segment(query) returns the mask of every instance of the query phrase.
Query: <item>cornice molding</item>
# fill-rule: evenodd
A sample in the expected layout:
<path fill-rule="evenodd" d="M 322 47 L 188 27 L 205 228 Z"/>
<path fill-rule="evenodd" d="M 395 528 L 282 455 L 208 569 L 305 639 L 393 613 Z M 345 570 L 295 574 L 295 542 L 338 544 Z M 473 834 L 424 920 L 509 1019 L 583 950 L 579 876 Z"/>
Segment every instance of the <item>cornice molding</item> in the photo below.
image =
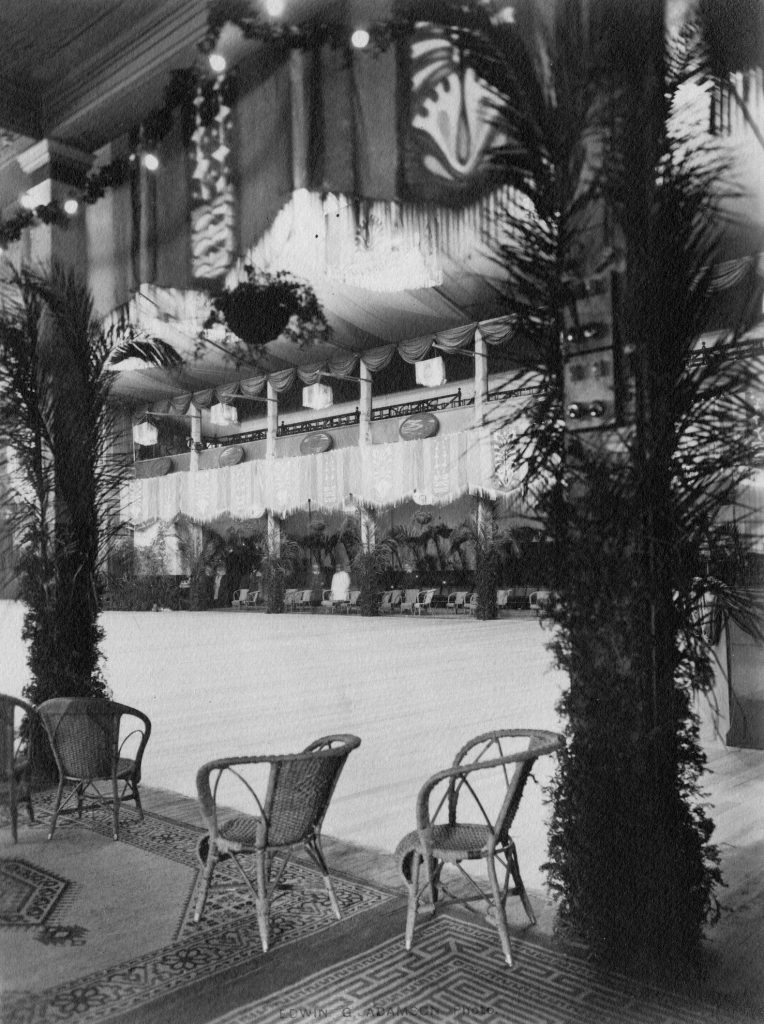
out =
<path fill-rule="evenodd" d="M 81 172 L 89 170 L 93 162 L 93 156 L 83 151 L 55 140 L 44 139 L 17 155 L 17 161 L 25 174 L 31 175 L 42 168 L 66 165 Z"/>

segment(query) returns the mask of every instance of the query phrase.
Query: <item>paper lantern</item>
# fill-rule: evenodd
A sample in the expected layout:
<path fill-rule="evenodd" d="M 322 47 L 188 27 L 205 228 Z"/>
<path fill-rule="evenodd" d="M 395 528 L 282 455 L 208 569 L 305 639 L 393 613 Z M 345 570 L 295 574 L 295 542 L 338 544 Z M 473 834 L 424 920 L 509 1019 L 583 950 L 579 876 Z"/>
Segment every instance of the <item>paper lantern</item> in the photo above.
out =
<path fill-rule="evenodd" d="M 330 407 L 333 403 L 333 392 L 331 386 L 320 383 L 316 383 L 302 389 L 302 401 L 303 407 L 315 410 L 321 410 Z"/>
<path fill-rule="evenodd" d="M 233 404 L 218 403 L 210 406 L 210 420 L 213 425 L 219 425 L 223 426 L 238 423 L 238 412 L 236 408 Z"/>
<path fill-rule="evenodd" d="M 440 356 L 415 362 L 415 378 L 418 385 L 426 387 L 435 387 L 440 386 L 446 383 L 446 378 L 444 360 Z"/>
<path fill-rule="evenodd" d="M 152 446 L 156 444 L 158 440 L 158 431 L 156 425 L 147 420 L 133 425 L 132 430 L 133 441 L 137 444 L 143 446 Z"/>

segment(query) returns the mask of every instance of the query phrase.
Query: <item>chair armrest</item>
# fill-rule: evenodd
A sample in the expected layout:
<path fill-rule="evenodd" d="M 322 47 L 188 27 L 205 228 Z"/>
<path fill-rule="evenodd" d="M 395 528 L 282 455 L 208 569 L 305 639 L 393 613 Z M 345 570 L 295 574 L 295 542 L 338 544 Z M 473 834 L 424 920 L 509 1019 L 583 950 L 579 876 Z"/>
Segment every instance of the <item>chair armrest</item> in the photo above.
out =
<path fill-rule="evenodd" d="M 441 782 L 463 778 L 476 771 L 497 768 L 508 764 L 534 761 L 539 757 L 559 750 L 564 744 L 563 736 L 549 732 L 550 739 L 532 748 L 498 758 L 456 765 L 435 773 L 424 783 L 417 796 L 416 812 L 417 830 L 429 829 L 432 825 L 429 806 L 431 793 Z"/>

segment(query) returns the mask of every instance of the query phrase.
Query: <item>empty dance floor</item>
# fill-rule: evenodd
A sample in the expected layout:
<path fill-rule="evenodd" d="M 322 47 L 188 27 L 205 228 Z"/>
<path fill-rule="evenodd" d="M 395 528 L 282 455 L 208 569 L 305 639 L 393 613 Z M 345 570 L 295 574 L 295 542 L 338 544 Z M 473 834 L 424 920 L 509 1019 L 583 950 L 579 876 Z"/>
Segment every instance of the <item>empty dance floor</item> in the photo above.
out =
<path fill-rule="evenodd" d="M 105 673 L 116 700 L 141 708 L 151 717 L 154 730 L 143 761 L 144 784 L 194 796 L 196 769 L 206 760 L 229 755 L 297 751 L 318 735 L 351 731 L 363 739 L 340 781 L 325 824 L 325 833 L 369 847 L 392 852 L 399 838 L 414 826 L 415 798 L 420 786 L 431 773 L 448 765 L 454 754 L 469 737 L 497 728 L 559 727 L 554 707 L 565 677 L 549 668 L 548 637 L 535 617 L 516 617 L 481 623 L 468 615 L 363 618 L 358 616 L 295 613 L 279 615 L 215 611 L 158 613 L 105 612 Z M 545 857 L 544 810 L 540 785 L 530 785 L 526 791 L 516 828 L 527 886 L 540 889 L 544 881 L 537 867 Z M 0 607 L 0 638 L 3 642 L 6 692 L 19 693 L 28 675 L 20 639 L 21 605 L 4 601 Z M 548 757 L 534 772 L 540 784 L 547 779 L 553 763 Z"/>

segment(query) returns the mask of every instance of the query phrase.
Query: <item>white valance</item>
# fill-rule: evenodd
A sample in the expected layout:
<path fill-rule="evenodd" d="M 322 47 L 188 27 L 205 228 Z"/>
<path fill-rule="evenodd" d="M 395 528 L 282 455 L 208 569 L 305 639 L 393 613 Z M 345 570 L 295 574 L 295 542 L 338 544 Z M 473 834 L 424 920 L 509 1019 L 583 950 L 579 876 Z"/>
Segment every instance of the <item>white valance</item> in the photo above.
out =
<path fill-rule="evenodd" d="M 180 512 L 204 523 L 227 516 L 237 519 L 258 518 L 266 508 L 282 516 L 307 507 L 329 511 L 345 508 L 348 498 L 376 507 L 392 506 L 425 494 L 433 504 L 448 504 L 466 493 L 481 494 L 494 498 L 513 495 L 519 488 L 519 477 L 512 472 L 507 447 L 496 434 L 478 430 L 439 435 L 431 439 L 336 449 L 325 453 L 270 460 L 245 461 L 235 466 L 132 480 L 123 495 L 123 517 L 138 527 L 158 520 L 169 522 Z"/>

